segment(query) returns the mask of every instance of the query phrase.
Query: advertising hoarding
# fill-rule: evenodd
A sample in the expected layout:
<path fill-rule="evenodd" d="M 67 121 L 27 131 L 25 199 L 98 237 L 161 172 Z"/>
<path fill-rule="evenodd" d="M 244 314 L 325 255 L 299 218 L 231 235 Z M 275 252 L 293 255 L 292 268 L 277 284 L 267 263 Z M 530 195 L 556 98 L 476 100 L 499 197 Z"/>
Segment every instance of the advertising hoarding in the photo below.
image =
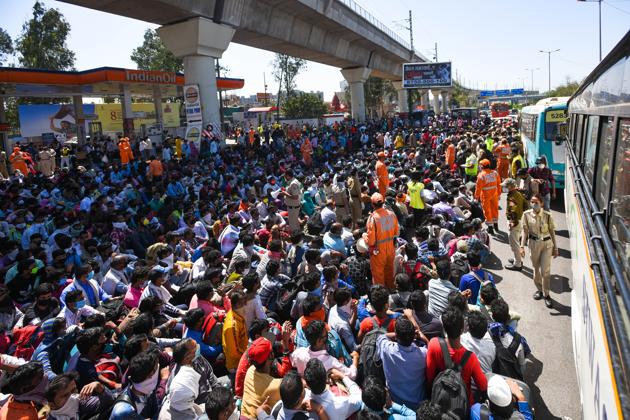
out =
<path fill-rule="evenodd" d="M 448 87 L 452 87 L 452 67 L 451 62 L 443 62 L 439 63 L 407 63 L 403 64 L 403 88 L 423 88 Z"/>

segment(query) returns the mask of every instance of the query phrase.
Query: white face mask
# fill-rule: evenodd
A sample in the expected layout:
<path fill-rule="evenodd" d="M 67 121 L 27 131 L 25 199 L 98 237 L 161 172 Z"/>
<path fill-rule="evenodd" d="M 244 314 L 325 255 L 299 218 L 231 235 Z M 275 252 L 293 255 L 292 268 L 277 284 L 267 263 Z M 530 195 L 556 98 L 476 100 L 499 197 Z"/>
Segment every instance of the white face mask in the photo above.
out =
<path fill-rule="evenodd" d="M 163 259 L 162 258 L 162 262 L 166 263 L 169 269 L 171 269 L 173 268 L 174 260 L 174 256 L 175 255 L 171 254 L 169 256 Z"/>
<path fill-rule="evenodd" d="M 155 389 L 157 385 L 158 381 L 159 367 L 152 376 L 143 381 L 139 383 L 133 383 L 133 387 L 139 392 L 143 394 L 148 395 L 152 393 Z"/>
<path fill-rule="evenodd" d="M 539 169 L 543 169 L 547 166 L 543 163 L 537 165 Z"/>
<path fill-rule="evenodd" d="M 56 410 L 51 410 L 51 415 L 58 419 L 63 420 L 73 420 L 79 418 L 79 405 L 80 403 L 78 394 L 72 394 L 68 399 L 64 405 L 60 408 Z"/>

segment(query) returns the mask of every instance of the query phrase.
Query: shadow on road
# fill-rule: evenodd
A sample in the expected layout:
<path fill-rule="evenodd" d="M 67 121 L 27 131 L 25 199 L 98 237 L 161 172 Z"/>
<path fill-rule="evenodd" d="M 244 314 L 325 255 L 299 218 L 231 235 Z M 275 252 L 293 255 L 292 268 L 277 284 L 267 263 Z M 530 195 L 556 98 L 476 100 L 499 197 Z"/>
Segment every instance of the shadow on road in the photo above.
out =
<path fill-rule="evenodd" d="M 555 293 L 559 294 L 566 293 L 570 293 L 571 289 L 569 285 L 569 280 L 567 277 L 555 274 L 551 275 L 550 284 L 550 289 Z"/>
<path fill-rule="evenodd" d="M 553 420 L 562 420 L 562 418 L 552 414 L 541 396 L 541 389 L 535 384 L 542 373 L 543 369 L 543 363 L 532 354 L 528 355 L 528 362 L 524 377 L 525 381 L 529 386 L 531 391 L 531 401 L 534 413 L 536 419 Z"/>

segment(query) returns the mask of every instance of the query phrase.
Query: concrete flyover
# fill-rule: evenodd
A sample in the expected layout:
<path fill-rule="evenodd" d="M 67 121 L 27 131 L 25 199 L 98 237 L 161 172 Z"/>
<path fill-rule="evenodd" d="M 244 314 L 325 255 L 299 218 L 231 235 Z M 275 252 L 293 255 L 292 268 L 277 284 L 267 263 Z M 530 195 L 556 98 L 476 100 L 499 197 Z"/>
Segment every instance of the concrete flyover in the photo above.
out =
<path fill-rule="evenodd" d="M 407 42 L 376 19 L 352 0 L 101 0 L 60 0 L 69 3 L 162 25 L 157 31 L 167 47 L 184 59 L 186 82 L 200 84 L 204 122 L 218 122 L 219 111 L 215 82 L 207 69 L 210 63 L 221 55 L 231 42 L 294 56 L 340 68 L 351 86 L 352 103 L 358 105 L 364 102 L 356 95 L 369 75 L 396 81 L 401 79 L 403 63 L 428 61 L 425 57 L 412 53 Z M 353 106 L 353 117 L 359 120 L 365 119 L 365 110 L 360 106 Z"/>

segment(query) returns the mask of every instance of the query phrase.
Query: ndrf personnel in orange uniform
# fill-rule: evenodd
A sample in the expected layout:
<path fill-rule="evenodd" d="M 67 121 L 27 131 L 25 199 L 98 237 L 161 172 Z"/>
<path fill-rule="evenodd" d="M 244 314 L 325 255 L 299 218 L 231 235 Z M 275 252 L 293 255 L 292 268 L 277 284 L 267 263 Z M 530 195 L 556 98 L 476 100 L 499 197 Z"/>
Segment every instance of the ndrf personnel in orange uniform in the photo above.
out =
<path fill-rule="evenodd" d="M 445 159 L 446 163 L 450 172 L 451 170 L 452 172 L 455 161 L 456 155 L 456 148 L 454 144 L 452 142 L 450 138 L 446 138 L 445 141 L 446 148 Z"/>
<path fill-rule="evenodd" d="M 396 247 L 395 240 L 399 233 L 399 227 L 396 215 L 390 210 L 383 208 L 384 198 L 380 193 L 375 193 L 370 197 L 374 210 L 367 220 L 367 232 L 364 237 L 370 249 L 370 262 L 373 279 L 373 283 L 383 285 L 390 289 L 394 289 L 394 259 Z"/>
<path fill-rule="evenodd" d="M 134 158 L 131 147 L 129 143 L 129 139 L 123 136 L 120 140 L 118 145 L 119 149 L 121 164 L 124 165 L 128 164 Z"/>
<path fill-rule="evenodd" d="M 498 230 L 499 197 L 501 193 L 501 185 L 499 175 L 496 171 L 490 169 L 490 161 L 487 159 L 482 159 L 479 164 L 482 169 L 477 178 L 475 193 L 475 198 L 481 202 L 489 233 L 494 235 L 494 230 Z"/>
<path fill-rule="evenodd" d="M 383 152 L 379 152 L 377 156 L 378 156 L 378 160 L 376 164 L 375 169 L 376 174 L 378 183 L 378 188 L 381 195 L 384 196 L 386 192 L 389 185 L 389 176 L 387 167 L 384 161 L 385 161 L 386 154 Z"/>
<path fill-rule="evenodd" d="M 511 149 L 508 144 L 507 139 L 503 138 L 500 143 L 500 144 L 495 147 L 493 152 L 497 159 L 497 171 L 502 180 L 506 180 L 509 176 L 510 162 Z"/>

